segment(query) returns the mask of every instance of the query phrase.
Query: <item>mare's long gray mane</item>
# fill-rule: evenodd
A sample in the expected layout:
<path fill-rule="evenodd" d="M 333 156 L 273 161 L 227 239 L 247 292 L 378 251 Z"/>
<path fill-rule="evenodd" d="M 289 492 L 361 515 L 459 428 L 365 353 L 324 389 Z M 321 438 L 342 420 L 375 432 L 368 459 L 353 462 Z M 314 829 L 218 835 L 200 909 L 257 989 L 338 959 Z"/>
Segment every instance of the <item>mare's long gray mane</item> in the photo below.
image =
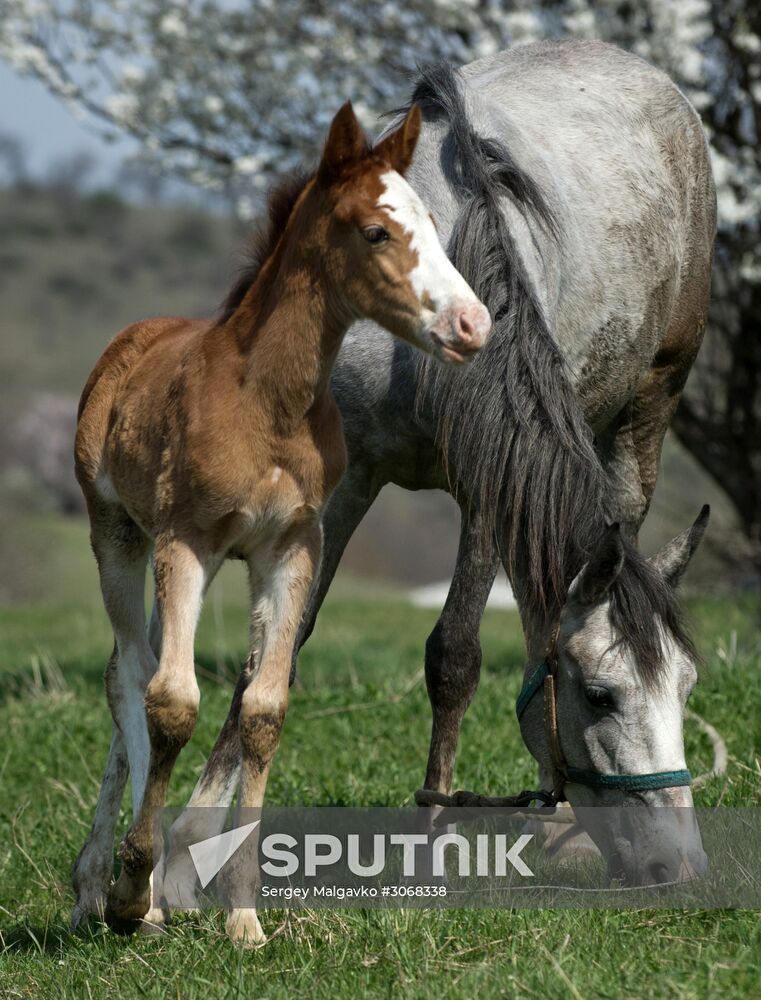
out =
<path fill-rule="evenodd" d="M 442 116 L 449 126 L 455 174 L 448 179 L 464 200 L 448 247 L 452 261 L 493 315 L 493 329 L 487 345 L 466 372 L 451 372 L 428 360 L 418 362 L 418 400 L 434 410 L 440 447 L 456 489 L 462 489 L 480 509 L 487 530 L 494 535 L 513 576 L 525 581 L 524 605 L 527 614 L 539 620 L 562 607 L 569 584 L 588 557 L 608 522 L 608 481 L 566 372 L 566 364 L 555 342 L 499 202 L 507 196 L 539 222 L 553 240 L 561 227 L 535 181 L 518 165 L 507 148 L 496 139 L 479 136 L 470 123 L 459 76 L 448 63 L 424 67 L 413 95 L 427 117 Z M 610 595 L 613 624 L 624 642 L 632 648 L 645 678 L 652 677 L 660 660 L 660 638 L 652 623 L 656 614 L 680 644 L 691 649 L 673 593 L 632 544 L 628 544 L 624 568 Z"/>
<path fill-rule="evenodd" d="M 503 143 L 477 134 L 471 124 L 457 73 L 449 64 L 425 67 L 413 96 L 427 114 L 443 116 L 450 126 L 456 176 L 449 179 L 464 200 L 448 246 L 452 261 L 493 315 L 493 329 L 486 347 L 466 372 L 449 373 L 435 364 L 424 362 L 419 367 L 419 389 L 435 410 L 442 450 L 461 487 L 478 504 L 489 531 L 494 532 L 510 566 L 519 559 L 521 573 L 531 581 L 530 592 L 542 611 L 550 598 L 562 603 L 571 572 L 578 571 L 578 541 L 590 542 L 606 523 L 605 475 L 566 373 L 564 360 L 552 336 L 499 202 L 507 196 L 544 225 L 552 239 L 559 226 L 537 184 L 519 167 Z"/>

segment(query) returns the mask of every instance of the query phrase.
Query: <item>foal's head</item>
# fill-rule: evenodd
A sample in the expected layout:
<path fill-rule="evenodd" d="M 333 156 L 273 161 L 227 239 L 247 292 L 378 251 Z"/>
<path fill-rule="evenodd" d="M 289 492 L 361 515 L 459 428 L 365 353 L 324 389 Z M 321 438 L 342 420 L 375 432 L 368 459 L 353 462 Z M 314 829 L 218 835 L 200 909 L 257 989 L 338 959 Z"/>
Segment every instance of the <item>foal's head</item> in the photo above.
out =
<path fill-rule="evenodd" d="M 489 313 L 447 257 L 440 243 L 430 214 L 403 176 L 412 159 L 422 123 L 419 109 L 414 105 L 398 128 L 371 149 L 349 102 L 342 107 L 334 118 L 315 179 L 305 190 L 303 211 L 317 230 L 322 273 L 328 283 L 333 304 L 349 320 L 367 318 L 445 363 L 458 364 L 469 360 L 483 346 L 491 326 Z"/>
<path fill-rule="evenodd" d="M 704 533 L 709 514 L 706 507 L 694 524 L 648 561 L 612 526 L 603 534 L 595 551 L 569 588 L 557 635 L 557 729 L 569 776 L 564 790 L 578 817 L 606 856 L 611 873 L 637 885 L 673 881 L 704 870 L 706 864 L 688 785 L 676 783 L 686 779 L 683 727 L 686 702 L 696 681 L 695 651 L 680 622 L 680 608 L 674 591 Z M 524 741 L 548 774 L 552 769 L 542 697 L 537 696 L 521 718 Z M 629 806 L 636 804 L 647 808 L 592 810 L 586 806 Z M 630 776 L 650 779 L 636 783 Z M 654 806 L 685 807 L 656 810 Z M 601 783 L 598 776 L 615 776 Z"/>

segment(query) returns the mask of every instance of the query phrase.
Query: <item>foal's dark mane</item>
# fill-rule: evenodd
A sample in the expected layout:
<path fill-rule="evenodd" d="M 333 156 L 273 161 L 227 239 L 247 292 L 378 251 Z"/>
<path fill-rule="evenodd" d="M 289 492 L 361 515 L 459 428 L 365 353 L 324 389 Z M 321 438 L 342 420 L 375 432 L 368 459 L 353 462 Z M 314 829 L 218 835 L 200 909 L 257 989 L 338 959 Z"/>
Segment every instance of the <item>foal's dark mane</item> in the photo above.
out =
<path fill-rule="evenodd" d="M 470 122 L 459 75 L 447 62 L 423 68 L 412 99 L 421 104 L 425 118 L 442 118 L 450 125 L 448 140 L 454 166 L 449 181 L 463 200 L 448 249 L 452 261 L 493 316 L 493 328 L 487 344 L 467 371 L 454 373 L 425 359 L 418 368 L 418 398 L 434 410 L 443 457 L 456 482 L 479 508 L 489 533 L 494 533 L 514 577 L 523 583 L 522 603 L 530 621 L 540 623 L 560 612 L 570 583 L 593 550 L 610 518 L 609 485 L 568 377 L 565 361 L 553 337 L 500 205 L 507 197 L 555 239 L 561 228 L 539 186 L 499 140 L 478 135 Z M 678 603 L 670 587 L 633 546 L 627 543 L 625 565 L 610 593 L 613 627 L 634 653 L 644 680 L 654 679 L 662 654 L 656 617 L 687 652 L 693 648 L 681 624 Z"/>
<path fill-rule="evenodd" d="M 256 224 L 245 251 L 245 259 L 239 275 L 222 304 L 219 316 L 219 321 L 224 322 L 231 317 L 241 304 L 246 294 L 256 280 L 264 264 L 273 253 L 279 239 L 285 229 L 297 200 L 313 175 L 305 171 L 295 171 L 280 179 L 273 187 L 268 196 L 266 215 Z"/>

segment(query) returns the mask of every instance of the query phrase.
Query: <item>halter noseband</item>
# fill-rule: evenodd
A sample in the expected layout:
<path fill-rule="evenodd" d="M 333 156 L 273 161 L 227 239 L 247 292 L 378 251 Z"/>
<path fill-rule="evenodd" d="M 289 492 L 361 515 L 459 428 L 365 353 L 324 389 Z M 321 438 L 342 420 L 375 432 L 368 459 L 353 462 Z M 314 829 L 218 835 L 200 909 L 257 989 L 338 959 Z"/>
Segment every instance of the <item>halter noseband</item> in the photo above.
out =
<path fill-rule="evenodd" d="M 558 723 L 557 699 L 558 661 L 557 645 L 559 626 L 555 626 L 546 657 L 527 679 L 516 701 L 516 711 L 519 721 L 541 687 L 544 691 L 544 722 L 553 768 L 553 797 L 556 802 L 565 799 L 564 789 L 565 783 L 575 783 L 598 789 L 615 789 L 629 791 L 643 791 L 691 785 L 692 777 L 689 770 L 666 771 L 653 773 L 631 775 L 621 774 L 605 774 L 572 767 L 567 764 L 561 745 Z"/>

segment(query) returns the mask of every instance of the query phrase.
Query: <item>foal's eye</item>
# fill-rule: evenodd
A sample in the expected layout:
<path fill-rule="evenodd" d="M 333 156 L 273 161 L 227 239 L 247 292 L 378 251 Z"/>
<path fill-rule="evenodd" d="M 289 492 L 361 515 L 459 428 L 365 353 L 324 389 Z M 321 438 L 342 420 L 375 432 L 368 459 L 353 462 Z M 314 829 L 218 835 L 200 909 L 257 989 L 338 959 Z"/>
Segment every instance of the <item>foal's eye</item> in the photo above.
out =
<path fill-rule="evenodd" d="M 389 239 L 389 234 L 383 227 L 376 225 L 365 227 L 362 231 L 364 237 L 370 244 L 375 245 L 382 243 Z"/>
<path fill-rule="evenodd" d="M 588 701 L 594 708 L 614 708 L 614 699 L 609 689 L 599 686 L 587 686 L 585 689 L 585 694 Z"/>

